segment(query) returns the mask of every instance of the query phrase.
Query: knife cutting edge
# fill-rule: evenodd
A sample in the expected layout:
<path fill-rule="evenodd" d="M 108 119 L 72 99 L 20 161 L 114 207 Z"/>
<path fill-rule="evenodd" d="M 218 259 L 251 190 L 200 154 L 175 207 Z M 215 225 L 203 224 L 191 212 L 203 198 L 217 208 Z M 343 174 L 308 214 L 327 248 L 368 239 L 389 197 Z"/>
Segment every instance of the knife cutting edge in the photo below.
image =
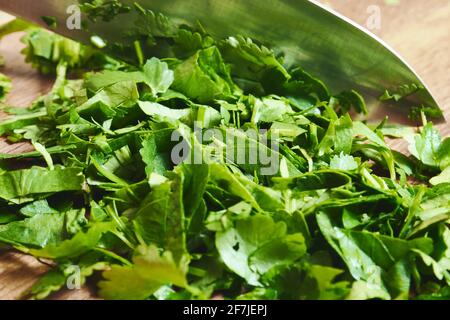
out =
<path fill-rule="evenodd" d="M 315 1 L 304 0 L 172 0 L 124 0 L 119 3 L 126 8 L 133 8 L 135 3 L 156 13 L 161 13 L 180 24 L 194 25 L 199 22 L 213 36 L 223 38 L 238 34 L 249 37 L 276 49 L 284 54 L 286 65 L 300 65 L 309 72 L 323 79 L 333 91 L 337 91 L 355 87 L 364 95 L 371 112 L 382 106 L 405 113 L 403 108 L 425 106 L 441 114 L 439 106 L 427 86 L 412 68 L 397 53 L 381 40 L 349 19 Z M 110 44 L 135 41 L 128 31 L 136 27 L 138 12 L 134 9 L 119 11 L 113 19 L 92 21 L 83 14 L 83 29 L 70 30 L 66 22 L 71 13 L 68 8 L 79 3 L 75 0 L 43 0 L 39 1 L 23 0 L 0 0 L 0 9 L 44 26 L 43 16 L 52 16 L 57 23 L 54 31 L 70 38 L 87 43 L 95 35 Z M 400 102 L 380 102 L 379 98 L 386 89 L 395 91 L 401 86 L 414 86 L 421 88 Z M 442 115 L 438 120 L 445 120 Z"/>

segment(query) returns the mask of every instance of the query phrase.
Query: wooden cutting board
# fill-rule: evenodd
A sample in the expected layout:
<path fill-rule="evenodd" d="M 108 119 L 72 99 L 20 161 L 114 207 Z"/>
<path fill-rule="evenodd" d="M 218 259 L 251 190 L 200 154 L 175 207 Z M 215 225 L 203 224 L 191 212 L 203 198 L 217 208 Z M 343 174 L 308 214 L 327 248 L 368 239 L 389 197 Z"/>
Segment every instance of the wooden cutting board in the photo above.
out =
<path fill-rule="evenodd" d="M 401 54 L 417 71 L 429 86 L 440 104 L 445 111 L 446 119 L 450 118 L 450 0 L 351 0 L 322 0 L 327 4 L 364 26 L 370 26 L 380 9 L 380 29 L 371 30 L 382 38 Z M 24 62 L 20 51 L 23 46 L 19 40 L 20 34 L 5 37 L 0 43 L 0 54 L 5 57 L 6 64 L 0 71 L 12 78 L 13 82 L 13 89 L 7 100 L 8 104 L 18 106 L 26 106 L 39 95 L 43 94 L 51 87 L 53 79 L 40 75 Z M 0 252 L 0 299 L 17 299 L 26 290 L 43 274 L 48 270 L 48 266 L 39 262 L 35 258 L 14 252 Z M 52 296 L 52 299 L 95 299 L 95 293 L 90 287 L 85 287 L 79 290 L 67 290 Z M 7 144 L 4 140 L 0 140 L 0 152 L 18 152 L 31 149 L 26 144 L 12 145 Z M 450 127 L 447 123 L 440 126 L 442 134 L 450 135 Z M 0 23 L 7 21 L 10 17 L 0 12 Z M 398 148 L 405 148 L 401 143 L 394 146 Z M 0 113 L 0 118 L 6 116 Z"/>

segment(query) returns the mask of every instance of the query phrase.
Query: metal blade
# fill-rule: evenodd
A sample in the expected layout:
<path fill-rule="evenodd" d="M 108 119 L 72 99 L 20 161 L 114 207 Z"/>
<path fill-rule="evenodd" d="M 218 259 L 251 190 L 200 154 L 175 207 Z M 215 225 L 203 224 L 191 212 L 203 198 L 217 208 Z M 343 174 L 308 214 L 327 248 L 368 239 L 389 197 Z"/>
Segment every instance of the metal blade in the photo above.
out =
<path fill-rule="evenodd" d="M 407 107 L 422 105 L 439 110 L 439 107 L 426 85 L 407 63 L 387 45 L 375 36 L 343 16 L 324 7 L 315 1 L 301 0 L 140 0 L 125 0 L 121 2 L 132 6 L 135 1 L 143 7 L 162 13 L 178 22 L 192 25 L 198 22 L 212 35 L 219 38 L 240 35 L 252 38 L 284 52 L 287 65 L 299 65 L 312 74 L 322 79 L 335 92 L 356 88 L 363 94 L 372 110 L 381 105 L 390 107 L 389 103 L 379 103 L 378 98 L 386 89 L 394 89 L 401 85 L 420 84 L 424 89 L 409 97 L 401 104 L 393 104 L 404 115 Z M 54 16 L 59 20 L 57 32 L 78 40 L 86 41 L 89 37 L 84 31 L 68 30 L 65 22 L 68 16 L 67 10 L 68 6 L 78 2 L 74 0 L 46 0 L 36 1 L 26 0 L 0 0 L 0 8 L 42 24 L 41 15 Z M 109 41 L 130 40 L 127 30 L 134 27 L 136 22 L 136 11 L 131 9 L 131 13 L 120 14 L 109 22 L 88 23 L 90 32 L 96 34 Z"/>

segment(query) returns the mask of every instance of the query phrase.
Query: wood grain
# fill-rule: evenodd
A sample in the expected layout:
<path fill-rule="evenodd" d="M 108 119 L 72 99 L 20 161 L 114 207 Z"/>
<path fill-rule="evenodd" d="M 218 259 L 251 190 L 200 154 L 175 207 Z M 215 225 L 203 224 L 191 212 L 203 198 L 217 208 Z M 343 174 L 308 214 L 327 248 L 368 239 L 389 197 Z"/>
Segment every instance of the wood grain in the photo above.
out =
<path fill-rule="evenodd" d="M 450 118 L 450 0 L 398 0 L 398 5 L 388 5 L 382 0 L 322 0 L 325 3 L 364 26 L 370 15 L 368 9 L 369 5 L 377 5 L 381 10 L 381 30 L 371 30 L 382 38 L 401 54 L 421 76 L 429 86 L 444 110 L 446 118 Z M 19 41 L 20 35 L 14 35 L 3 38 L 0 43 L 0 52 L 5 58 L 7 65 L 0 70 L 12 78 L 14 87 L 7 100 L 8 104 L 18 106 L 26 106 L 34 99 L 48 90 L 52 83 L 52 79 L 38 74 L 26 64 L 19 52 L 23 46 Z M 47 266 L 39 262 L 35 258 L 12 252 L 0 252 L 0 299 L 17 299 L 26 290 L 43 274 L 48 270 Z M 87 287 L 80 290 L 67 290 L 51 297 L 55 299 L 91 299 L 95 297 L 94 293 Z M 21 152 L 30 148 L 25 144 L 11 145 L 0 139 L 0 152 Z M 441 124 L 440 129 L 444 135 L 450 135 L 450 128 L 448 124 Z M 10 18 L 0 13 L 0 23 Z M 404 144 L 396 144 L 394 148 L 405 148 Z"/>
<path fill-rule="evenodd" d="M 397 0 L 398 5 L 388 5 L 386 0 L 321 0 L 335 10 L 345 15 L 366 28 L 367 22 L 373 12 L 369 6 L 378 6 L 381 10 L 381 29 L 370 30 L 385 41 L 405 59 L 416 71 L 428 86 L 444 112 L 445 118 L 450 121 L 450 0 Z M 401 139 L 390 143 L 392 148 L 405 151 L 407 143 Z M 438 126 L 442 134 L 446 136 L 450 135 L 450 123 L 444 123 Z"/>

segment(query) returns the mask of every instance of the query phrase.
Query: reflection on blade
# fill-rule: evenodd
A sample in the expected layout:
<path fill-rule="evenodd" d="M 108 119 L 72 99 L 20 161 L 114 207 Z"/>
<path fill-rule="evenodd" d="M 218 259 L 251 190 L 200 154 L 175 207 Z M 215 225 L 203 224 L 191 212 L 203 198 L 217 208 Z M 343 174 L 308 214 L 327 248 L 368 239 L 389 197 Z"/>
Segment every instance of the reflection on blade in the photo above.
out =
<path fill-rule="evenodd" d="M 394 90 L 400 86 L 408 86 L 415 85 L 424 88 L 409 96 L 401 103 L 393 103 L 404 114 L 408 113 L 402 107 L 424 106 L 439 111 L 438 105 L 421 79 L 396 53 L 380 40 L 351 21 L 313 1 L 303 0 L 137 0 L 123 0 L 122 3 L 133 8 L 129 13 L 119 13 L 112 21 L 105 22 L 98 20 L 87 24 L 89 31 L 102 37 L 110 43 L 127 43 L 132 44 L 135 39 L 129 30 L 133 30 L 140 25 L 138 14 L 134 7 L 135 1 L 143 8 L 151 9 L 154 13 L 162 13 L 179 24 L 200 25 L 212 35 L 221 38 L 238 35 L 252 38 L 284 54 L 287 66 L 296 64 L 322 79 L 329 85 L 333 92 L 351 88 L 356 88 L 362 92 L 368 101 L 368 105 L 374 110 L 380 103 L 378 99 L 386 89 Z M 67 18 L 66 8 L 70 4 L 76 3 L 76 0 L 64 0 L 58 1 L 42 0 L 40 7 L 46 2 L 56 16 Z M 88 39 L 84 33 L 66 29 L 63 22 L 59 27 L 59 32 L 75 39 Z M 38 6 L 33 10 L 33 4 L 25 16 L 29 18 L 34 16 L 36 21 Z M 15 3 L 25 2 L 22 0 L 16 0 Z"/>

